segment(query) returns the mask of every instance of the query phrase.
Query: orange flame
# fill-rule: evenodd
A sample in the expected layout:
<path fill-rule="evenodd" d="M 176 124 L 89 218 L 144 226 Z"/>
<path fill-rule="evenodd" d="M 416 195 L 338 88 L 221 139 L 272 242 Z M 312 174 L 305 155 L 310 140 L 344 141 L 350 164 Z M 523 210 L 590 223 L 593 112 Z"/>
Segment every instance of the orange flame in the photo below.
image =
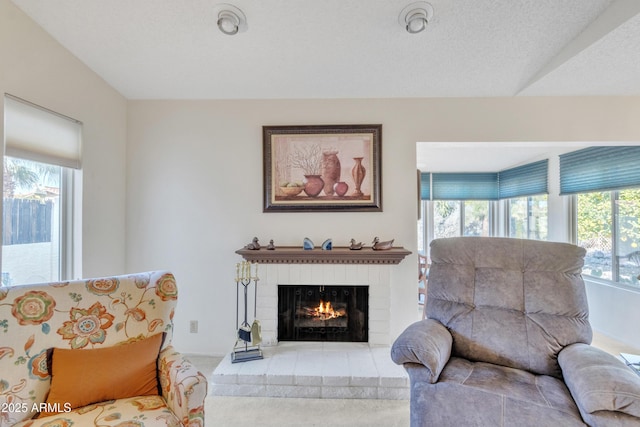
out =
<path fill-rule="evenodd" d="M 335 311 L 329 301 L 325 302 L 321 300 L 318 307 L 315 308 L 315 312 L 317 317 L 321 317 L 323 319 L 331 319 L 336 318 L 341 316 L 341 314 Z"/>

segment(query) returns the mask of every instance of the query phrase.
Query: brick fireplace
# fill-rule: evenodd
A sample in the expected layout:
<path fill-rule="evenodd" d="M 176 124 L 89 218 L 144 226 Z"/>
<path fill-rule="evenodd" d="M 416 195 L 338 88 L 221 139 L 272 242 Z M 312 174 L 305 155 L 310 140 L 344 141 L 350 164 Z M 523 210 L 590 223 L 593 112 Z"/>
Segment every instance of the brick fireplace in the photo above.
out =
<path fill-rule="evenodd" d="M 409 399 L 409 380 L 404 368 L 394 364 L 389 356 L 393 265 L 398 263 L 410 252 L 400 247 L 378 252 L 368 248 L 352 251 L 347 248 L 334 248 L 330 251 L 314 250 L 305 251 L 300 248 L 285 248 L 252 250 L 244 249 L 237 251 L 245 260 L 259 263 L 256 318 L 261 321 L 264 359 L 243 363 L 232 363 L 230 356 L 224 358 L 213 373 L 210 391 L 211 395 L 236 396 L 327 398 L 338 399 Z M 317 311 L 311 297 L 322 299 L 324 308 L 329 301 L 335 310 L 348 312 L 353 290 L 360 296 L 366 295 L 368 321 L 366 325 L 366 340 L 353 342 L 327 342 L 313 322 L 308 336 L 302 338 L 322 338 L 321 342 L 292 342 L 288 340 L 278 341 L 278 291 L 288 287 L 294 289 L 292 307 L 303 314 Z M 353 326 L 343 319 L 337 322 L 325 322 L 331 332 L 338 333 L 343 328 L 360 328 L 358 322 Z M 357 309 L 350 317 L 358 319 L 363 307 L 356 304 Z M 330 321 L 331 315 L 320 318 Z M 303 321 L 302 328 L 309 327 Z"/>
<path fill-rule="evenodd" d="M 307 251 L 297 248 L 281 248 L 271 251 L 264 249 L 252 250 L 243 249 L 236 252 L 249 261 L 260 263 L 260 279 L 257 286 L 256 317 L 261 321 L 263 345 L 268 346 L 278 344 L 278 286 L 306 285 L 314 287 L 326 286 L 347 286 L 368 287 L 368 301 L 367 342 L 372 345 L 390 345 L 390 301 L 392 289 L 391 278 L 392 266 L 402 261 L 410 252 L 402 248 L 395 248 L 384 251 L 374 251 L 369 248 L 351 252 L 348 248 L 335 248 L 329 252 L 318 249 Z"/>

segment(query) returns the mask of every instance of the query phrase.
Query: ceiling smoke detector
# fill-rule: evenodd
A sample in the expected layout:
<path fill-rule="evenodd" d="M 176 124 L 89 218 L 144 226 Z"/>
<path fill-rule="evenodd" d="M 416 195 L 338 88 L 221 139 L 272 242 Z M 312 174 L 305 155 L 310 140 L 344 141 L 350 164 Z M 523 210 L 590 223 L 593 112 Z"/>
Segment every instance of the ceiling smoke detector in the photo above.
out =
<path fill-rule="evenodd" d="M 424 31 L 432 18 L 434 13 L 432 5 L 426 2 L 421 1 L 419 2 L 411 3 L 402 10 L 398 18 L 399 23 L 409 34 L 416 34 Z"/>
<path fill-rule="evenodd" d="M 217 13 L 217 26 L 221 32 L 227 35 L 234 35 L 239 32 L 243 32 L 247 30 L 247 22 L 246 17 L 240 9 L 230 4 L 218 4 L 215 9 Z"/>

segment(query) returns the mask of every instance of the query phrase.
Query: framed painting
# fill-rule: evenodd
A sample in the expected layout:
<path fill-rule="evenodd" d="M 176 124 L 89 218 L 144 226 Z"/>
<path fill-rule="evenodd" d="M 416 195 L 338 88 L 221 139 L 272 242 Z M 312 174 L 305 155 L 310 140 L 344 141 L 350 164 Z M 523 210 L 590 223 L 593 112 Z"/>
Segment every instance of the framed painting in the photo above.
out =
<path fill-rule="evenodd" d="M 381 142 L 382 124 L 373 125 L 327 125 L 305 126 L 263 126 L 264 212 L 355 211 L 382 211 L 381 200 Z"/>

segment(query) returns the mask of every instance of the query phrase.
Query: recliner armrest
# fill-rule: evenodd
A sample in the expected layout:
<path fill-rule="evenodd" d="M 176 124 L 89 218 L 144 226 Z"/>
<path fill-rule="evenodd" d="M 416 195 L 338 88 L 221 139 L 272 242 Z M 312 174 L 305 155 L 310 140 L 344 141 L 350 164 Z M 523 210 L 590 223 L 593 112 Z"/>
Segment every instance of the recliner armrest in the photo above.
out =
<path fill-rule="evenodd" d="M 160 353 L 158 364 L 160 383 L 163 396 L 167 402 L 168 407 L 176 414 L 184 426 L 204 426 L 204 404 L 207 393 L 207 378 L 196 369 L 193 365 L 170 345 Z"/>
<path fill-rule="evenodd" d="M 571 393 L 583 416 L 588 423 L 595 425 L 600 424 L 589 418 L 596 417 L 604 411 L 617 412 L 638 418 L 640 424 L 640 378 L 621 361 L 614 356 L 587 344 L 578 343 L 565 347 L 558 355 L 558 360 L 565 382 Z"/>
<path fill-rule="evenodd" d="M 424 365 L 429 371 L 429 378 L 430 383 L 435 383 L 450 357 L 453 339 L 447 328 L 437 321 L 432 319 L 426 319 L 415 323 L 406 328 L 400 336 L 395 341 L 391 349 L 391 358 L 397 364 L 415 363 Z"/>

